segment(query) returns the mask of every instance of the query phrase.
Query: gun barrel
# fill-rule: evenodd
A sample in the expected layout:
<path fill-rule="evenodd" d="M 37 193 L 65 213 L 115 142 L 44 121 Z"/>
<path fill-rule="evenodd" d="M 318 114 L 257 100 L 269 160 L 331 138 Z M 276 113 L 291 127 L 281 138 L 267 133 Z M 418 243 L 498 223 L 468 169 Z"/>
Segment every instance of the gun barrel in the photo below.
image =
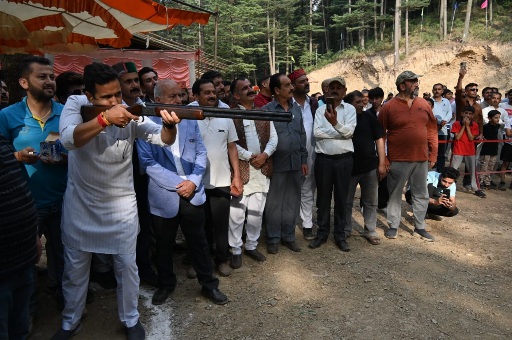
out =
<path fill-rule="evenodd" d="M 156 103 L 149 104 L 146 104 L 146 109 L 153 108 L 168 108 L 172 110 L 174 108 L 179 109 L 177 108 L 197 109 L 203 112 L 204 117 L 237 119 L 260 120 L 282 122 L 290 122 L 292 118 L 291 112 L 264 111 L 262 110 L 252 110 L 230 109 L 199 106 L 186 106 L 168 105 Z"/>

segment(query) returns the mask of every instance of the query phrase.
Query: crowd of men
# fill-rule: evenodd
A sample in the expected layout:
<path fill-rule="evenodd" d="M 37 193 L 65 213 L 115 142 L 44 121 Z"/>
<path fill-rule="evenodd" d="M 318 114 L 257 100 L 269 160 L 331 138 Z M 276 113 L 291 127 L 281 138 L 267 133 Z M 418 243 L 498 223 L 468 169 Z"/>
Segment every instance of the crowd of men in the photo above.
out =
<path fill-rule="evenodd" d="M 402 72 L 396 79 L 397 94 L 385 97 L 382 88 L 348 92 L 346 81 L 339 76 L 322 81 L 322 95 L 309 96 L 310 84 L 304 69 L 298 69 L 287 75 L 279 73 L 258 80 L 258 93 L 245 76 L 226 82 L 218 71 L 207 71 L 188 89 L 185 83 L 159 78 L 157 72 L 148 66 L 138 70 L 133 62 L 121 62 L 111 66 L 97 62 L 86 66 L 83 75 L 67 71 L 56 77 L 49 59 L 31 56 L 21 62 L 19 84 L 27 93 L 21 101 L 10 105 L 7 85 L 1 79 L 0 150 L 0 338 L 24 338 L 29 334 L 30 316 L 34 313 L 35 287 L 34 264 L 41 254 L 41 236 L 45 235 L 48 267 L 47 291 L 54 296 L 62 313 L 62 326 L 51 339 L 68 339 L 79 332 L 86 303 L 93 298 L 88 281 L 96 281 L 106 288 L 117 288 L 118 314 L 129 339 L 145 339 L 145 330 L 139 319 L 138 300 L 140 281 L 156 287 L 151 303 L 163 305 L 176 288 L 177 280 L 172 263 L 179 228 L 186 241 L 187 276 L 198 279 L 202 295 L 218 305 L 229 302 L 215 275 L 228 276 L 243 265 L 243 255 L 261 263 L 267 260 L 257 245 L 264 237 L 267 256 L 279 253 L 280 245 L 294 252 L 301 252 L 295 233 L 297 225 L 313 250 L 328 241 L 331 227 L 331 203 L 334 198 L 333 240 L 343 253 L 351 250 L 348 240 L 352 233 L 353 204 L 357 186 L 361 189 L 360 205 L 364 221 L 363 235 L 372 246 L 382 243 L 376 229 L 378 210 L 386 214 L 389 227 L 385 232 L 386 239 L 397 239 L 404 195 L 414 212 L 414 234 L 429 242 L 435 239 L 425 228 L 425 218 L 453 217 L 459 212 L 455 199 L 455 184 L 463 160 L 467 171 L 464 188 L 484 198 L 484 189 L 506 189 L 504 172 L 496 186 L 489 175 L 501 154 L 501 170 L 507 170 L 512 157 L 512 132 L 509 117 L 512 113 L 512 89 L 507 93 L 508 101 L 501 103 L 501 93 L 485 87 L 482 102 L 477 99 L 478 85 L 472 82 L 461 88 L 466 69 L 460 69 L 455 95 L 443 84 L 434 84 L 431 96 L 418 97 L 419 75 L 411 71 Z M 182 119 L 166 105 L 194 107 L 291 113 L 291 121 L 234 119 L 211 116 L 201 120 Z M 160 104 L 160 117 L 138 117 L 132 109 L 146 103 Z M 503 144 L 485 142 L 475 147 L 474 140 L 505 140 Z M 51 146 L 50 156 L 42 156 L 46 144 Z M 446 166 L 446 153 L 451 153 L 451 166 Z M 447 142 L 453 135 L 453 149 Z M 316 205 L 316 222 L 312 215 Z"/>

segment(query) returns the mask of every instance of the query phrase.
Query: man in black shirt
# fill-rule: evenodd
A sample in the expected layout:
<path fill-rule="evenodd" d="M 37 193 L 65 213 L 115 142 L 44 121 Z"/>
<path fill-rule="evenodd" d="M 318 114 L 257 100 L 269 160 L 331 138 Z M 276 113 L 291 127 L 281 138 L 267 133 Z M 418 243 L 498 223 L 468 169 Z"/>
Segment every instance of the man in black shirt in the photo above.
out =
<path fill-rule="evenodd" d="M 354 197 L 357 185 L 359 184 L 361 188 L 361 206 L 363 210 L 364 224 L 364 236 L 371 244 L 376 245 L 380 244 L 380 239 L 376 231 L 376 224 L 377 220 L 376 215 L 377 201 L 378 181 L 386 176 L 385 157 L 383 135 L 384 137 L 384 131 L 374 114 L 369 111 L 363 111 L 364 106 L 362 93 L 358 91 L 352 91 L 343 100 L 356 108 L 357 118 L 357 124 L 352 139 L 354 147 L 352 175 L 350 179 L 348 193 L 345 210 L 345 235 L 350 235 L 352 230 L 352 210 Z"/>

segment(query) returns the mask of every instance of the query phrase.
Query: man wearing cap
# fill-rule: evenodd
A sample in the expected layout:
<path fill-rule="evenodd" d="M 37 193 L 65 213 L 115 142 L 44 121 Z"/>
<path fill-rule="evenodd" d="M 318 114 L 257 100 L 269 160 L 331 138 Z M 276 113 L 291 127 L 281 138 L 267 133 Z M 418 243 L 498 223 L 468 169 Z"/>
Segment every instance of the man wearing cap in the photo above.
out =
<path fill-rule="evenodd" d="M 334 98 L 334 107 L 320 106 L 316 111 L 314 123 L 314 135 L 316 139 L 315 150 L 316 154 L 315 167 L 315 176 L 317 188 L 317 222 L 319 226 L 316 237 L 310 242 L 309 247 L 313 249 L 319 247 L 328 240 L 330 229 L 331 202 L 333 193 L 335 202 L 334 213 L 334 226 L 333 231 L 335 244 L 341 250 L 346 252 L 350 250 L 344 229 L 345 209 L 353 163 L 353 147 L 352 138 L 357 122 L 355 108 L 342 100 L 346 93 L 346 84 L 344 79 L 340 77 L 334 77 L 329 80 L 329 88 L 327 95 Z"/>
<path fill-rule="evenodd" d="M 273 122 L 278 136 L 278 142 L 276 150 L 272 158 L 273 170 L 265 208 L 265 222 L 267 234 L 267 253 L 272 254 L 277 254 L 279 242 L 294 252 L 302 251 L 295 242 L 295 222 L 299 213 L 300 203 L 301 177 L 308 174 L 306 139 L 301 109 L 297 104 L 292 101 L 293 93 L 293 87 L 290 80 L 286 75 L 277 73 L 270 77 L 269 86 L 274 97 L 273 101 L 263 107 L 264 110 L 286 112 L 292 112 L 292 122 Z"/>
<path fill-rule="evenodd" d="M 146 103 L 153 103 L 155 100 L 154 93 L 154 89 L 158 81 L 158 74 L 153 68 L 149 67 L 143 67 L 138 73 L 139 78 L 139 82 L 145 94 L 142 100 Z"/>
<path fill-rule="evenodd" d="M 140 104 L 144 102 L 140 98 L 142 95 L 139 78 L 136 67 L 135 63 L 131 62 L 120 62 L 111 66 L 117 72 L 119 81 L 121 86 L 122 96 L 123 103 L 124 103 L 128 106 L 132 106 L 135 104 Z"/>
<path fill-rule="evenodd" d="M 415 96 L 419 88 L 418 75 L 411 71 L 404 71 L 397 77 L 396 84 L 399 93 L 382 107 L 378 117 L 386 132 L 387 146 L 387 157 L 386 164 L 388 172 L 387 181 L 389 193 L 389 200 L 387 210 L 387 217 L 389 228 L 385 233 L 386 238 L 396 239 L 401 218 L 402 192 L 407 180 L 410 186 L 413 204 L 414 222 L 414 232 L 427 241 L 435 240 L 425 229 L 424 221 L 429 201 L 427 186 L 427 177 L 428 169 L 434 166 L 437 160 L 438 145 L 437 132 L 437 121 L 433 114 L 430 104 L 423 98 Z"/>
<path fill-rule="evenodd" d="M 301 190 L 300 218 L 302 222 L 302 231 L 306 240 L 311 240 L 315 238 L 312 231 L 313 223 L 313 212 L 314 194 L 316 188 L 314 174 L 314 164 L 315 156 L 314 151 L 315 143 L 315 139 L 313 135 L 313 128 L 314 116 L 318 106 L 318 100 L 307 95 L 310 89 L 308 78 L 304 70 L 300 68 L 288 75 L 294 87 L 293 96 L 293 101 L 298 104 L 301 109 L 304 127 L 306 134 L 306 147 L 308 154 L 307 162 L 309 173 L 304 177 Z"/>

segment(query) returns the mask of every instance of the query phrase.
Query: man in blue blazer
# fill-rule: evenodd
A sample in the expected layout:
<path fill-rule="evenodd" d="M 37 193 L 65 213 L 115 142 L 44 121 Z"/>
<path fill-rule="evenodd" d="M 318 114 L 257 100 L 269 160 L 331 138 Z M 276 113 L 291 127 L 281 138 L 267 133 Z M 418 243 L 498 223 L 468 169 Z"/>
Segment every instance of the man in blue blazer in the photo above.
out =
<path fill-rule="evenodd" d="M 202 181 L 207 162 L 206 150 L 201 137 L 197 122 L 192 120 L 183 120 L 177 127 L 176 143 L 167 147 L 156 147 L 144 141 L 137 141 L 140 164 L 149 177 L 148 192 L 148 200 L 156 241 L 157 258 L 156 263 L 158 274 L 158 288 L 152 299 L 152 303 L 156 305 L 163 304 L 176 287 L 177 281 L 173 269 L 172 251 L 178 227 L 180 226 L 187 242 L 190 258 L 197 274 L 197 278 L 202 287 L 202 294 L 216 304 L 224 304 L 228 302 L 228 298 L 218 289 L 219 280 L 213 276 L 213 268 L 205 233 L 204 228 L 205 218 L 204 205 L 206 198 Z M 174 80 L 160 80 L 155 87 L 154 92 L 156 103 L 181 105 L 180 88 Z M 156 121 L 161 118 L 151 118 Z"/>

